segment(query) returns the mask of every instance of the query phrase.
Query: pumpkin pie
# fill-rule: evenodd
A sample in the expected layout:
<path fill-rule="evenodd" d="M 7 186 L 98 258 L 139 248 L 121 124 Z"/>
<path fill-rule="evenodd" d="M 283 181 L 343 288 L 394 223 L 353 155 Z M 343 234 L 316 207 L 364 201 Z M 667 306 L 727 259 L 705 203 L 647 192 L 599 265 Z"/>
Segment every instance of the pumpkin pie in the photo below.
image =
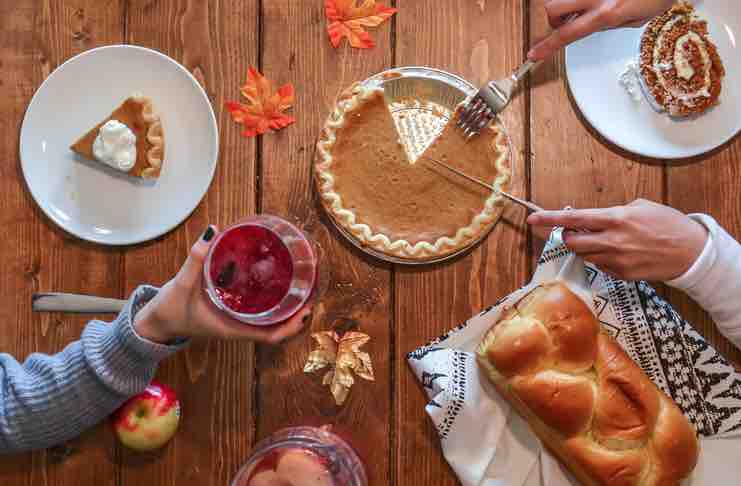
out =
<path fill-rule="evenodd" d="M 640 71 L 642 83 L 654 106 L 672 116 L 681 117 L 700 114 L 718 103 L 725 71 L 723 64 L 716 47 L 709 37 L 707 21 L 698 18 L 691 3 L 679 2 L 668 11 L 650 22 L 647 26 L 641 38 L 640 49 Z"/>
<path fill-rule="evenodd" d="M 511 178 L 508 139 L 501 126 L 493 124 L 478 136 L 467 140 L 455 125 L 457 111 L 440 134 L 417 160 L 410 160 L 401 141 L 381 88 L 371 88 L 356 84 L 344 92 L 326 123 L 318 144 L 315 176 L 323 205 L 338 225 L 351 234 L 361 243 L 389 256 L 416 261 L 432 260 L 461 251 L 476 242 L 497 222 L 502 210 L 501 196 L 438 167 L 429 158 L 445 162 L 467 174 L 504 189 Z"/>
<path fill-rule="evenodd" d="M 152 102 L 149 98 L 139 95 L 134 95 L 128 98 L 105 119 L 86 133 L 69 148 L 89 160 L 100 162 L 139 178 L 155 178 L 159 177 L 164 157 L 164 134 L 160 117 L 155 113 Z M 118 147 L 119 152 L 124 151 L 123 156 L 119 153 L 104 157 L 99 156 L 104 150 L 119 142 L 124 145 L 114 145 L 112 151 Z M 114 138 L 104 140 L 100 138 L 108 135 Z M 129 159 L 125 160 L 128 154 Z"/>

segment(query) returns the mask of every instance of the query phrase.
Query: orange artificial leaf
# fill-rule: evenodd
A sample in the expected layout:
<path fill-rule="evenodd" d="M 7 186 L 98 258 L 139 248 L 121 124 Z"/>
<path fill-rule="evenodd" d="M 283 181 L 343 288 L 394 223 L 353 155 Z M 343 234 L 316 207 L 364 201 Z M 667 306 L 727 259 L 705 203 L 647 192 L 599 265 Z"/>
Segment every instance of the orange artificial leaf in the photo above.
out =
<path fill-rule="evenodd" d="M 396 13 L 398 9 L 376 4 L 376 0 L 325 0 L 325 13 L 329 23 L 327 29 L 331 43 L 336 49 L 340 44 L 342 38 L 346 37 L 352 47 L 366 49 L 371 48 L 375 45 L 373 40 L 364 27 L 376 27 Z"/>
<path fill-rule="evenodd" d="M 241 136 L 250 137 L 267 133 L 272 130 L 279 130 L 294 123 L 296 119 L 283 113 L 293 106 L 295 98 L 293 85 L 289 83 L 284 85 L 274 92 L 272 83 L 254 68 L 249 67 L 247 80 L 241 88 L 241 93 L 247 101 L 247 105 L 230 101 L 225 104 L 235 122 L 245 126 Z"/>

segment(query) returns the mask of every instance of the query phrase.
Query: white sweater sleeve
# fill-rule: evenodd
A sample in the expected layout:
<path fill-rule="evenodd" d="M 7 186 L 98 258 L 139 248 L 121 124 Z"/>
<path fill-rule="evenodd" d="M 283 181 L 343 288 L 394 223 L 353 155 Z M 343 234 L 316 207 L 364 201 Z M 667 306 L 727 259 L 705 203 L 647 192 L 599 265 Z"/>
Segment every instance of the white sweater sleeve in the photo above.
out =
<path fill-rule="evenodd" d="M 710 216 L 699 214 L 694 214 L 689 216 L 704 225 L 708 230 L 709 236 L 702 253 L 686 273 L 666 283 L 671 286 L 683 290 L 711 315 L 721 333 L 741 349 L 741 245 Z"/>

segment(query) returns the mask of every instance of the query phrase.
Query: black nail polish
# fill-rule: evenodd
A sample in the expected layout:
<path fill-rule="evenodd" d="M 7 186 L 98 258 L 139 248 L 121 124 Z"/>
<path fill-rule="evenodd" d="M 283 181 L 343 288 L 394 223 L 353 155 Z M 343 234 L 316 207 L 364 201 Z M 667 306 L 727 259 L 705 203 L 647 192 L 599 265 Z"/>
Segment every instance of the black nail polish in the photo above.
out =
<path fill-rule="evenodd" d="M 209 226 L 204 233 L 202 237 L 202 238 L 205 242 L 209 242 L 213 237 L 215 234 L 215 232 L 212 226 Z"/>

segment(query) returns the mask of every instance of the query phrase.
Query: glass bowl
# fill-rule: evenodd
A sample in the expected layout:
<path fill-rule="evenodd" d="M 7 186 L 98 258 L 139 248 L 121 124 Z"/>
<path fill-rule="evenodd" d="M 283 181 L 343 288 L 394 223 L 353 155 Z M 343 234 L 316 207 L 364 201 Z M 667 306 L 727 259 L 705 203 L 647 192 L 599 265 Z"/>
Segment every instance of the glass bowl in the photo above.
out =
<path fill-rule="evenodd" d="M 368 481 L 364 466 L 359 457 L 347 442 L 331 431 L 329 426 L 323 427 L 294 427 L 281 430 L 264 440 L 258 443 L 251 456 L 232 481 L 231 486 L 254 486 L 254 484 L 271 484 L 271 480 L 281 484 L 292 484 L 291 479 L 296 478 L 298 484 L 310 484 L 314 486 L 368 486 Z"/>
<path fill-rule="evenodd" d="M 252 325 L 266 326 L 283 322 L 300 310 L 311 296 L 317 279 L 318 260 L 313 245 L 303 232 L 290 223 L 276 216 L 264 214 L 248 217 L 227 228 L 217 235 L 211 245 L 204 266 L 204 276 L 205 290 L 216 307 L 238 321 Z"/>

